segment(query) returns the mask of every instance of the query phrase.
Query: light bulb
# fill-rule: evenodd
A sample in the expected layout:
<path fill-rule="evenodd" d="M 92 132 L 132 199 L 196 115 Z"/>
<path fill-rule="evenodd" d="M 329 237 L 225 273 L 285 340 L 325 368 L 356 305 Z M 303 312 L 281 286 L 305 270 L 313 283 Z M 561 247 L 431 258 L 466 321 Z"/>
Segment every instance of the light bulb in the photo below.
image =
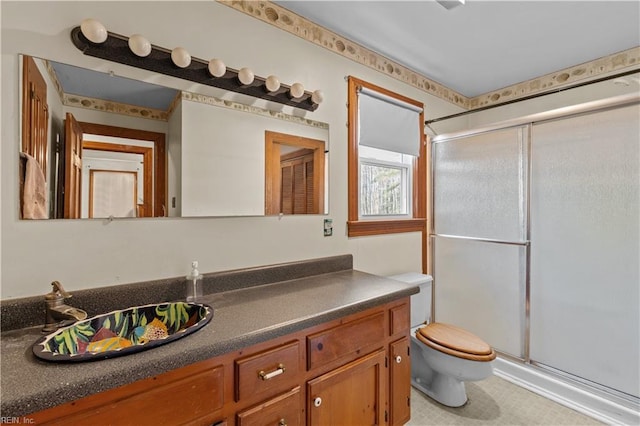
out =
<path fill-rule="evenodd" d="M 238 72 L 238 78 L 240 82 L 244 85 L 248 85 L 254 82 L 254 74 L 248 67 L 241 68 Z"/>
<path fill-rule="evenodd" d="M 82 34 L 91 42 L 97 44 L 102 43 L 106 40 L 108 36 L 107 31 L 103 24 L 96 20 L 91 18 L 87 18 L 82 21 L 80 26 Z"/>
<path fill-rule="evenodd" d="M 280 82 L 278 78 L 274 75 L 269 75 L 271 76 L 268 76 L 265 82 L 265 86 L 268 92 L 273 92 L 277 91 L 280 87 Z"/>
<path fill-rule="evenodd" d="M 139 34 L 135 34 L 130 37 L 128 41 L 128 45 L 131 51 L 136 55 L 140 57 L 145 57 L 149 55 L 152 49 L 150 42 L 143 36 Z"/>
<path fill-rule="evenodd" d="M 172 50 L 171 55 L 172 60 L 175 65 L 181 68 L 185 68 L 189 66 L 191 62 L 191 57 L 187 50 L 181 47 L 177 47 Z"/>
<path fill-rule="evenodd" d="M 304 94 L 304 88 L 302 84 L 300 83 L 294 83 L 290 88 L 290 95 L 294 98 L 299 98 L 303 96 Z"/>
<path fill-rule="evenodd" d="M 313 103 L 320 104 L 323 102 L 324 98 L 324 93 L 320 90 L 315 90 L 312 94 L 311 99 Z"/>
<path fill-rule="evenodd" d="M 222 60 L 214 58 L 209 61 L 208 65 L 208 69 L 210 74 L 215 77 L 222 77 L 226 72 L 226 66 Z"/>

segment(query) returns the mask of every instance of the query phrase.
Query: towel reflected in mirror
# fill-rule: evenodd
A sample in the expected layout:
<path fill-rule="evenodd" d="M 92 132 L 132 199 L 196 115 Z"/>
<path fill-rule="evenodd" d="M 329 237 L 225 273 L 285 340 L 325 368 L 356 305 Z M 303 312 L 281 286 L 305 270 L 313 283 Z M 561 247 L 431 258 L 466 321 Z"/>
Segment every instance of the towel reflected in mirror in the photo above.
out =
<path fill-rule="evenodd" d="M 24 165 L 23 172 L 24 179 L 21 183 L 21 207 L 23 219 L 48 219 L 47 206 L 47 201 L 45 177 L 41 167 L 37 160 L 33 157 L 25 153 L 20 152 L 21 162 L 21 166 Z"/>

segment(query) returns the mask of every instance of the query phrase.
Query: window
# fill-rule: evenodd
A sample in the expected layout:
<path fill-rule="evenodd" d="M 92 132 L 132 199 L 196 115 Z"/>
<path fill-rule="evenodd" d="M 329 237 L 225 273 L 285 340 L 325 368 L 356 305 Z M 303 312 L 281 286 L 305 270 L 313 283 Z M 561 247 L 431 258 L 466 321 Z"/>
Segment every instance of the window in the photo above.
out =
<path fill-rule="evenodd" d="M 357 236 L 404 232 L 426 231 L 426 152 L 423 129 L 424 116 L 422 103 L 413 100 L 353 77 L 349 77 L 349 102 L 348 106 L 349 126 L 349 208 L 348 233 L 350 237 Z"/>
<path fill-rule="evenodd" d="M 359 150 L 359 197 L 359 219 L 389 218 L 391 217 L 406 218 L 411 218 L 411 207 L 412 169 L 414 157 L 400 153 L 368 147 L 360 145 Z"/>

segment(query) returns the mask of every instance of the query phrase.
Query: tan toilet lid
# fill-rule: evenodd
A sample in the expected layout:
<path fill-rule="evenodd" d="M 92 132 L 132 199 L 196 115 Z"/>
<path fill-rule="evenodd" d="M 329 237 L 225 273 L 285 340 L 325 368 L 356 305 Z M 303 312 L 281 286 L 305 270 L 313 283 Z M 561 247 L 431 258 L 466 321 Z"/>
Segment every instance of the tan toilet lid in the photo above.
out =
<path fill-rule="evenodd" d="M 424 343 L 433 348 L 452 355 L 462 358 L 480 361 L 489 361 L 494 359 L 496 355 L 492 347 L 475 335 L 463 329 L 449 324 L 441 323 L 433 323 L 421 328 L 416 332 L 416 336 Z"/>

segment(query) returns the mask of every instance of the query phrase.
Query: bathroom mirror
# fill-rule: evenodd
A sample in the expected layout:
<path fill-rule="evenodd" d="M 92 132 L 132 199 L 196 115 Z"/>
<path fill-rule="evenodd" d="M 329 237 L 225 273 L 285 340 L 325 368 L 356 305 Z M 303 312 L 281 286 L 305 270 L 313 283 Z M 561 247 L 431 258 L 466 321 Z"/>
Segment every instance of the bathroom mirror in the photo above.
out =
<path fill-rule="evenodd" d="M 253 216 L 276 214 L 328 214 L 328 124 L 309 119 L 215 97 L 193 85 L 186 92 L 172 87 L 170 79 L 160 85 L 60 63 L 54 61 L 21 55 L 21 102 L 23 118 L 20 163 L 20 209 L 22 218 L 188 217 Z M 30 160 L 42 170 L 45 182 L 36 187 L 35 197 L 42 191 L 49 199 L 46 211 L 33 213 L 28 201 L 34 199 L 34 187 L 26 174 Z M 287 164 L 299 156 L 307 159 L 296 187 L 287 176 L 287 166 L 275 167 L 274 152 Z M 289 207 L 286 203 L 297 195 L 307 207 Z M 163 80 L 154 75 L 153 81 Z"/>

